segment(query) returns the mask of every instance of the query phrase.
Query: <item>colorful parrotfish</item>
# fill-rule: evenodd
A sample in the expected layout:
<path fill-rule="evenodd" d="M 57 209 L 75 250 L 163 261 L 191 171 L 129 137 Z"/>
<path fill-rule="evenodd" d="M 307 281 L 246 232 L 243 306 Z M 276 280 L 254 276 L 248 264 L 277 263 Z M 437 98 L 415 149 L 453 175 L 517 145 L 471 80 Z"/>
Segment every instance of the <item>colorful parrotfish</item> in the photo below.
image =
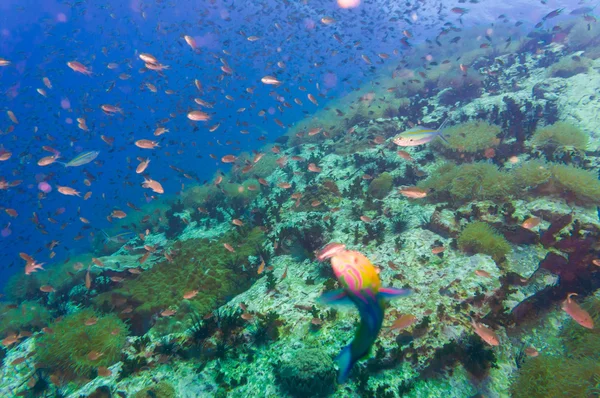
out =
<path fill-rule="evenodd" d="M 321 297 L 320 302 L 327 304 L 338 304 L 351 303 L 355 305 L 359 312 L 361 321 L 354 338 L 350 344 L 343 348 L 337 359 L 339 370 L 338 382 L 343 383 L 348 379 L 351 369 L 356 362 L 369 354 L 371 348 L 377 337 L 382 325 L 387 300 L 406 296 L 411 293 L 407 289 L 383 288 L 377 270 L 369 260 L 360 252 L 343 250 L 331 255 L 331 264 L 334 272 L 343 289 L 325 293 Z"/>

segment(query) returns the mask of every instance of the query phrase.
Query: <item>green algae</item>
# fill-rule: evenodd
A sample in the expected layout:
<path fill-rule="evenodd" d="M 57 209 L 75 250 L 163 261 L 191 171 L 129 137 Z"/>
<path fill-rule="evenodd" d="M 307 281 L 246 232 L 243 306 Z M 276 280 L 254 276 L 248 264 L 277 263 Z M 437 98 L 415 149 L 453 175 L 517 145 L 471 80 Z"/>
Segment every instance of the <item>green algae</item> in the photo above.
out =
<path fill-rule="evenodd" d="M 571 201 L 583 206 L 591 206 L 600 204 L 600 182 L 596 171 L 581 169 L 570 165 L 554 164 L 551 168 L 552 175 L 553 193 L 560 195 Z"/>
<path fill-rule="evenodd" d="M 367 192 L 373 197 L 377 199 L 382 199 L 386 197 L 393 188 L 393 178 L 391 174 L 384 172 L 372 180 L 368 188 Z"/>
<path fill-rule="evenodd" d="M 511 251 L 511 246 L 505 238 L 485 222 L 476 221 L 467 225 L 461 232 L 457 240 L 459 249 L 471 254 L 478 253 L 490 255 L 496 263 L 502 262 L 507 254 Z"/>
<path fill-rule="evenodd" d="M 496 148 L 500 142 L 499 137 L 501 133 L 501 127 L 482 121 L 472 121 L 452 126 L 444 129 L 443 134 L 446 140 L 436 140 L 431 144 L 437 150 L 448 149 L 456 153 L 461 153 L 472 154 L 483 151 L 489 148 Z"/>
<path fill-rule="evenodd" d="M 474 200 L 502 200 L 510 197 L 513 190 L 513 180 L 512 176 L 505 172 L 501 171 L 494 165 L 487 163 L 479 162 L 460 165 L 458 166 L 452 163 L 444 163 L 435 170 L 428 179 L 419 183 L 418 187 L 433 191 L 428 196 L 431 198 L 441 200 L 448 200 L 458 204 L 468 202 Z"/>
<path fill-rule="evenodd" d="M 151 269 L 141 274 L 138 278 L 124 281 L 121 287 L 98 297 L 96 301 L 101 302 L 108 300 L 113 293 L 119 294 L 137 304 L 133 312 L 146 316 L 169 309 L 177 309 L 183 301 L 183 294 L 197 289 L 201 293 L 186 302 L 187 312 L 192 311 L 203 315 L 212 310 L 228 296 L 233 295 L 245 290 L 251 282 L 248 257 L 256 254 L 264 239 L 264 233 L 258 228 L 253 229 L 243 229 L 239 232 L 230 232 L 214 243 L 206 239 L 191 239 L 180 242 L 176 247 L 172 262 L 164 261 L 157 264 Z M 234 248 L 233 254 L 223 246 L 227 243 Z M 183 318 L 185 313 L 177 313 L 176 318 Z"/>
<path fill-rule="evenodd" d="M 89 308 L 76 313 L 66 316 L 50 325 L 50 332 L 44 334 L 36 340 L 38 360 L 44 366 L 51 369 L 62 371 L 74 378 L 83 377 L 89 377 L 91 372 L 101 366 L 109 367 L 120 359 L 126 336 L 128 335 L 128 326 L 114 314 L 102 315 Z M 90 353 L 101 354 L 97 359 L 89 358 Z M 96 319 L 95 323 L 87 325 L 91 319 Z"/>
<path fill-rule="evenodd" d="M 169 383 L 165 381 L 162 381 L 157 384 L 153 386 L 147 387 L 137 392 L 133 396 L 133 398 L 147 398 L 151 397 L 158 398 L 173 398 L 177 396 L 174 387 Z"/>
<path fill-rule="evenodd" d="M 307 348 L 291 353 L 290 357 L 279 361 L 275 369 L 274 367 L 276 379 L 281 388 L 293 397 L 320 396 L 325 396 L 332 390 L 335 383 L 336 372 L 334 366 L 333 360 L 319 348 Z"/>
<path fill-rule="evenodd" d="M 511 396 L 515 398 L 532 398 L 563 397 L 567 398 L 596 396 L 598 380 L 600 373 L 600 365 L 594 360 L 588 359 L 584 360 L 567 358 L 559 356 L 542 355 L 534 358 L 528 358 L 519 370 L 517 377 L 511 387 Z"/>
<path fill-rule="evenodd" d="M 8 333 L 16 333 L 20 331 L 31 331 L 38 330 L 47 325 L 51 318 L 51 314 L 48 308 L 38 302 L 32 301 L 22 301 L 19 306 L 14 309 L 4 305 L 1 311 L 2 315 L 0 318 L 0 335 L 4 336 Z"/>
<path fill-rule="evenodd" d="M 578 127 L 565 122 L 557 122 L 553 124 L 536 129 L 531 139 L 531 146 L 546 150 L 555 150 L 560 147 L 570 147 L 579 150 L 585 150 L 588 144 L 589 136 Z"/>
<path fill-rule="evenodd" d="M 549 181 L 552 175 L 550 164 L 542 160 L 534 159 L 522 163 L 512 171 L 516 188 L 520 189 L 524 191 L 537 188 L 537 187 L 546 183 Z"/>

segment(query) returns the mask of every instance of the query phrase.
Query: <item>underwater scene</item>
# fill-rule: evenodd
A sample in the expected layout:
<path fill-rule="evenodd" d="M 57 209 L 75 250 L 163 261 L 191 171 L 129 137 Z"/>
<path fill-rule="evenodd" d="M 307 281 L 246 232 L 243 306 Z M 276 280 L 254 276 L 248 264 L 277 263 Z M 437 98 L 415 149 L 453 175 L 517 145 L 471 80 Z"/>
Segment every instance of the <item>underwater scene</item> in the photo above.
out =
<path fill-rule="evenodd" d="M 222 397 L 411 397 L 476 398 L 600 397 L 600 26 L 596 0 L 108 0 L 0 0 L 0 397 L 118 397 L 123 398 Z"/>

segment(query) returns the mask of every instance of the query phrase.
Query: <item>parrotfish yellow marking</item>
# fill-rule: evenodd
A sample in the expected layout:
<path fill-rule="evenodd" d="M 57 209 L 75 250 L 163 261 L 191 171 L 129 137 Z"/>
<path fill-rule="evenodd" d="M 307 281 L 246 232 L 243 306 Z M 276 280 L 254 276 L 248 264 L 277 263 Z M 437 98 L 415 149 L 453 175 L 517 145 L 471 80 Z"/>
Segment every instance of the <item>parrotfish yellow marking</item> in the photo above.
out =
<path fill-rule="evenodd" d="M 86 152 L 79 155 L 73 159 L 66 163 L 58 162 L 61 163 L 66 167 L 75 167 L 84 165 L 89 163 L 93 161 L 99 155 L 99 151 L 89 151 L 91 152 Z"/>
<path fill-rule="evenodd" d="M 422 127 L 418 126 L 406 131 L 401 133 L 392 139 L 394 143 L 399 146 L 405 147 L 422 145 L 428 143 L 438 136 L 445 141 L 447 140 L 442 136 L 442 132 L 448 120 L 447 118 L 437 130 L 429 129 Z"/>
<path fill-rule="evenodd" d="M 362 254 L 355 251 L 342 250 L 331 256 L 331 264 L 336 277 L 341 285 L 342 289 L 324 293 L 319 300 L 323 303 L 330 304 L 336 304 L 353 303 L 357 308 L 360 315 L 360 324 L 351 343 L 343 348 L 337 359 L 339 369 L 338 382 L 343 383 L 348 379 L 351 369 L 356 362 L 369 354 L 371 348 L 377 337 L 382 325 L 387 300 L 400 297 L 404 297 L 410 294 L 410 290 L 393 288 L 383 288 L 376 267 Z"/>

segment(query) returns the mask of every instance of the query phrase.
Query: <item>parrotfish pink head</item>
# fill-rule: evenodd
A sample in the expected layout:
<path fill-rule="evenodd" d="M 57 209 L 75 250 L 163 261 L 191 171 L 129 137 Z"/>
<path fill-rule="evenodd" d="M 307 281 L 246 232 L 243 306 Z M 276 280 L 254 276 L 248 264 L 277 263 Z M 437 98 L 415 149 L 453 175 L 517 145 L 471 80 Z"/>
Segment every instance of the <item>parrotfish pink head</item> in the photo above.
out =
<path fill-rule="evenodd" d="M 356 294 L 360 293 L 361 290 L 369 289 L 375 294 L 378 292 L 381 285 L 380 279 L 376 269 L 370 261 L 362 254 L 356 251 L 342 251 L 331 258 L 331 263 L 335 276 L 344 288 Z"/>

